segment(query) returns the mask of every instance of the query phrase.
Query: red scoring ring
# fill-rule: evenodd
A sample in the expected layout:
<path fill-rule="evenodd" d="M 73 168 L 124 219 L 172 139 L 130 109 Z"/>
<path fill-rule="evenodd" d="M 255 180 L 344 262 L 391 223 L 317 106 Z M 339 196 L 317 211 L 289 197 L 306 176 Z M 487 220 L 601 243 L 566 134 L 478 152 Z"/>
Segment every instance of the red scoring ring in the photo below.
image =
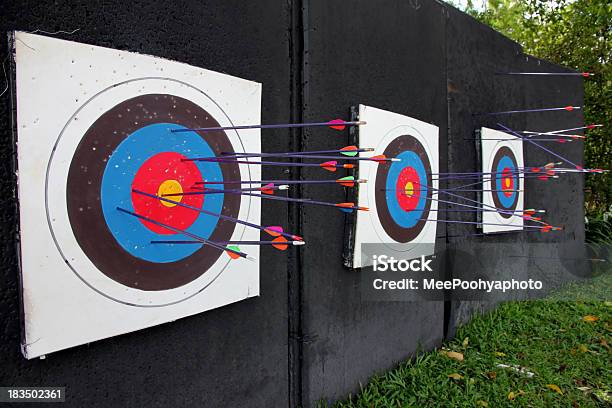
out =
<path fill-rule="evenodd" d="M 407 212 L 412 211 L 417 207 L 420 197 L 422 189 L 417 171 L 411 167 L 406 167 L 400 171 L 396 184 L 396 197 L 400 208 Z M 406 191 L 408 184 L 412 182 L 412 194 L 408 195 Z"/>
<path fill-rule="evenodd" d="M 163 152 L 155 155 L 146 160 L 137 172 L 132 183 L 132 189 L 140 190 L 149 194 L 157 195 L 161 184 L 170 180 L 178 182 L 182 188 L 183 192 L 188 192 L 193 184 L 202 180 L 202 175 L 194 162 L 181 160 L 187 157 L 175 152 Z M 198 212 L 178 205 L 166 206 L 160 200 L 132 192 L 132 203 L 136 213 L 179 229 L 187 229 L 199 216 Z M 185 196 L 169 196 L 168 199 L 201 209 L 205 195 L 187 195 Z M 176 233 L 160 226 L 141 220 L 146 227 L 155 233 L 168 235 Z"/>
<path fill-rule="evenodd" d="M 502 178 L 501 182 L 502 186 L 502 190 L 510 190 L 508 191 L 503 191 L 503 194 L 507 197 L 511 197 L 514 193 L 514 178 L 510 168 L 506 167 L 502 170 Z"/>

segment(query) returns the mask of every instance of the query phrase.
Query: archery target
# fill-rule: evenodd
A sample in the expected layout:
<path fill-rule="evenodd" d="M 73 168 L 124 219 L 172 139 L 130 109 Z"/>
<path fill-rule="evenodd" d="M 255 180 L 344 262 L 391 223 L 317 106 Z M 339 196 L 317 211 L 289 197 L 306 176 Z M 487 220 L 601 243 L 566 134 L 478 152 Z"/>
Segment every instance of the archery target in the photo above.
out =
<path fill-rule="evenodd" d="M 74 345 L 158 324 L 257 295 L 259 290 L 258 246 L 241 248 L 251 259 L 231 259 L 226 252 L 206 244 L 154 244 L 158 240 L 189 240 L 178 229 L 213 242 L 259 240 L 259 230 L 230 221 L 235 218 L 260 225 L 260 204 L 254 197 L 231 194 L 169 196 L 175 203 L 161 201 L 151 196 L 191 192 L 198 183 L 261 179 L 260 166 L 184 160 L 193 156 L 217 156 L 224 152 L 261 151 L 259 131 L 171 132 L 186 129 L 260 122 L 261 85 L 245 80 L 157 58 L 69 42 L 17 32 L 16 50 L 18 119 L 18 154 L 22 268 L 26 325 L 25 340 L 43 336 L 45 341 L 23 347 L 27 358 Z M 71 329 L 60 331 L 52 324 L 59 320 L 74 323 Z M 141 219 L 122 212 L 118 208 L 146 217 Z"/>
<path fill-rule="evenodd" d="M 481 211 L 482 229 L 484 233 L 490 233 L 523 229 L 523 223 L 524 179 L 522 173 L 524 166 L 522 140 L 503 132 L 483 127 L 480 132 L 481 143 L 483 180 L 482 187 L 482 209 L 487 211 Z"/>
<path fill-rule="evenodd" d="M 359 128 L 359 146 L 376 148 L 370 155 L 384 154 L 388 158 L 397 158 L 401 161 L 377 163 L 370 161 L 359 161 L 359 177 L 367 179 L 367 185 L 359 187 L 358 205 L 371 208 L 369 212 L 358 212 L 357 216 L 353 267 L 368 266 L 362 259 L 361 244 L 385 244 L 388 254 L 396 254 L 399 259 L 408 259 L 418 256 L 431 254 L 435 243 L 437 212 L 436 190 L 438 185 L 437 179 L 431 175 L 438 172 L 438 128 L 434 126 L 406 116 L 363 105 L 359 106 L 359 120 L 367 122 Z"/>

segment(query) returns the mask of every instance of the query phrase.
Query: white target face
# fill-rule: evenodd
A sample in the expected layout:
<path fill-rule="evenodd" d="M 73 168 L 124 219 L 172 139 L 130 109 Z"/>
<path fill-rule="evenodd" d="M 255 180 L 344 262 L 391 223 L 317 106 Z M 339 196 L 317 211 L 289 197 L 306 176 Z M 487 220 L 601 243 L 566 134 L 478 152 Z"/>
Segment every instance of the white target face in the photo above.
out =
<path fill-rule="evenodd" d="M 481 141 L 483 182 L 482 187 L 482 209 L 481 216 L 483 233 L 491 233 L 516 230 L 522 230 L 524 223 L 523 215 L 524 205 L 524 175 L 523 142 L 516 137 L 500 131 L 487 128 L 482 128 L 480 132 Z"/>
<path fill-rule="evenodd" d="M 24 356 L 30 358 L 67 347 L 155 325 L 241 300 L 259 293 L 259 247 L 253 246 L 239 248 L 251 258 L 232 259 L 229 254 L 201 241 L 190 242 L 184 231 L 211 242 L 257 241 L 261 232 L 234 221 L 238 220 L 260 225 L 260 203 L 252 197 L 228 194 L 201 195 L 196 193 L 203 185 L 223 189 L 224 183 L 261 179 L 260 166 L 188 161 L 193 157 L 215 157 L 224 152 L 261 152 L 259 130 L 198 132 L 187 129 L 260 123 L 261 85 L 249 81 L 157 58 L 16 32 L 18 147 L 21 248 L 25 321 Z M 163 202 L 156 197 L 172 193 L 172 202 Z"/>
<path fill-rule="evenodd" d="M 358 212 L 357 217 L 353 267 L 369 266 L 372 260 L 362 259 L 362 244 L 384 244 L 385 250 L 388 254 L 395 254 L 400 259 L 408 259 L 433 253 L 436 233 L 437 209 L 437 173 L 439 168 L 438 155 L 438 127 L 405 116 L 360 104 L 359 120 L 367 123 L 359 127 L 359 142 L 361 147 L 375 147 L 375 152 L 361 155 L 365 157 L 384 154 L 388 158 L 394 158 L 400 161 L 379 163 L 372 161 L 359 161 L 359 176 L 369 181 L 359 188 L 359 205 L 370 208 L 369 212 Z"/>

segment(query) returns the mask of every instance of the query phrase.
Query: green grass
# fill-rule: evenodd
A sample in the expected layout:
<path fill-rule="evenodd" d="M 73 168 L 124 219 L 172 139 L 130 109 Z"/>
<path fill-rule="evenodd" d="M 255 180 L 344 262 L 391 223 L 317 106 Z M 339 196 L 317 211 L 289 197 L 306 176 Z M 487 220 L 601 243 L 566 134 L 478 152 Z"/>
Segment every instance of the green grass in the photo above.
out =
<path fill-rule="evenodd" d="M 612 407 L 612 381 L 610 339 L 612 328 L 612 302 L 600 301 L 553 301 L 549 300 L 509 302 L 484 315 L 475 317 L 470 323 L 458 330 L 455 340 L 445 343 L 441 349 L 418 355 L 414 360 L 400 364 L 397 368 L 385 374 L 374 377 L 356 396 L 337 403 L 333 407 L 511 407 L 519 406 L 534 407 Z M 609 297 L 612 292 L 612 273 L 607 273 L 586 284 L 568 286 L 555 296 L 589 298 L 592 291 Z M 509 368 L 500 368 L 498 364 L 514 365 L 532 373 L 532 377 Z M 447 350 L 463 354 L 463 362 L 447 356 Z M 584 316 L 595 316 L 597 321 L 585 321 Z M 449 378 L 457 373 L 459 379 Z"/>

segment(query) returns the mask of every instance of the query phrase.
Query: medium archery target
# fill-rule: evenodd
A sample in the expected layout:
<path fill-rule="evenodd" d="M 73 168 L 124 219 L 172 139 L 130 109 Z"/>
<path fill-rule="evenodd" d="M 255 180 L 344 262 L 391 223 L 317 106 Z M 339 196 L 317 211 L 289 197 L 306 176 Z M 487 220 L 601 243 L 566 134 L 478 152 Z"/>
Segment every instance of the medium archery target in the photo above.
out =
<path fill-rule="evenodd" d="M 482 127 L 480 134 L 481 138 L 483 183 L 482 201 L 484 210 L 494 210 L 492 211 L 482 211 L 481 216 L 483 233 L 513 230 L 521 230 L 523 226 L 522 212 L 523 208 L 523 180 L 522 171 L 524 167 L 522 148 L 522 141 L 513 136 L 503 132 Z"/>
<path fill-rule="evenodd" d="M 394 254 L 402 259 L 432 254 L 435 241 L 437 207 L 436 196 L 437 180 L 431 176 L 438 171 L 438 131 L 436 127 L 409 117 L 366 106 L 360 105 L 359 120 L 367 122 L 359 127 L 359 146 L 376 148 L 372 155 L 384 154 L 387 158 L 397 158 L 402 161 L 377 163 L 370 161 L 359 161 L 359 176 L 368 180 L 368 184 L 359 187 L 358 205 L 371 208 L 369 212 L 358 212 L 355 233 L 355 250 L 353 256 L 353 268 L 370 265 L 371 261 L 368 257 L 363 258 L 361 245 L 366 244 L 382 244 L 388 254 Z"/>
<path fill-rule="evenodd" d="M 402 162 L 386 162 L 378 165 L 375 181 L 376 192 L 375 196 L 378 219 L 386 234 L 395 241 L 401 243 L 410 242 L 419 235 L 426 223 L 431 205 L 432 189 L 431 164 L 425 148 L 415 137 L 408 135 L 402 135 L 395 138 L 386 148 L 383 153 L 387 158 L 400 158 Z"/>
<path fill-rule="evenodd" d="M 232 163 L 185 161 L 189 157 L 216 156 L 223 152 L 261 152 L 260 131 L 171 132 L 176 129 L 260 123 L 261 84 L 163 59 L 23 33 L 16 33 L 17 144 L 20 217 L 20 243 L 24 320 L 23 352 L 27 359 L 72 346 L 160 324 L 259 295 L 259 246 L 241 248 L 251 259 L 231 259 L 227 253 L 204 244 L 154 244 L 150 241 L 191 239 L 176 232 L 177 228 L 214 242 L 260 240 L 260 230 L 227 220 L 233 218 L 260 225 L 260 202 L 252 197 L 230 194 L 167 196 L 178 204 L 161 201 L 135 191 L 155 196 L 191 192 L 195 183 L 261 180 L 261 167 Z M 118 207 L 155 221 L 149 222 L 117 210 Z"/>

